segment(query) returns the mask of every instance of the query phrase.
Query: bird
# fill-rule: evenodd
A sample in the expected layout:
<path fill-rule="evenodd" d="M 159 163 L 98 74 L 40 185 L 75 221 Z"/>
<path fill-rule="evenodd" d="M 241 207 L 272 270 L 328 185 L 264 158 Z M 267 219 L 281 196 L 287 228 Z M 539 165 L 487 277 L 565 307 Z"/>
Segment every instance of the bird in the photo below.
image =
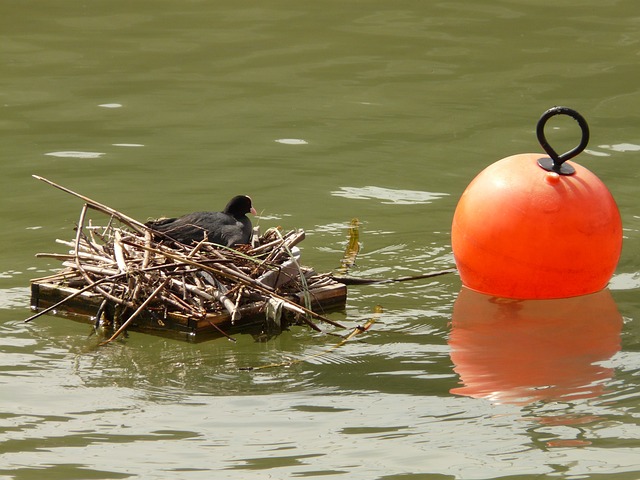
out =
<path fill-rule="evenodd" d="M 177 242 L 188 245 L 194 242 L 199 242 L 205 239 L 209 242 L 229 247 L 249 243 L 252 232 L 252 224 L 246 213 L 257 214 L 250 197 L 246 195 L 233 196 L 222 212 L 209 212 L 205 211 L 192 213 L 176 218 L 165 218 L 149 221 L 144 224 L 155 231 Z"/>

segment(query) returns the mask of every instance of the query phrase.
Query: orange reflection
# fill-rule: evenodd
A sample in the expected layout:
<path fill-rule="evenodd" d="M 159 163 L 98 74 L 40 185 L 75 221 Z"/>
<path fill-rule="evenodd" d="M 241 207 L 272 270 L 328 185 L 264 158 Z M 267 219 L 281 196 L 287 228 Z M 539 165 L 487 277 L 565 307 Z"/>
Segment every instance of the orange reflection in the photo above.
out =
<path fill-rule="evenodd" d="M 599 396 L 603 391 L 603 381 L 612 377 L 612 369 L 596 364 L 610 358 L 620 350 L 620 337 L 622 318 L 609 291 L 605 290 L 594 294 L 564 299 L 544 300 L 516 300 L 491 297 L 463 287 L 454 305 L 449 343 L 454 370 L 459 374 L 462 386 L 452 389 L 450 393 L 477 398 L 486 398 L 498 403 L 525 404 L 540 400 L 589 398 Z"/>

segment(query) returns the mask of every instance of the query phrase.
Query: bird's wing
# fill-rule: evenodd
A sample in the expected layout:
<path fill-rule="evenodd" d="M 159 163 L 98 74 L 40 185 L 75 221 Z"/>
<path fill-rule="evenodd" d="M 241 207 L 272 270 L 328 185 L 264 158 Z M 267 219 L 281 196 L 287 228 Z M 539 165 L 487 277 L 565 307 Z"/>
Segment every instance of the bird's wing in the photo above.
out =
<path fill-rule="evenodd" d="M 163 219 L 147 222 L 147 225 L 179 242 L 187 244 L 194 240 L 199 241 L 204 237 L 205 230 L 195 221 L 197 217 L 192 214 L 177 218 Z"/>
<path fill-rule="evenodd" d="M 156 230 L 160 231 L 170 225 L 178 219 L 175 218 L 163 218 L 159 219 L 151 220 L 145 223 L 145 226 L 149 227 Z"/>

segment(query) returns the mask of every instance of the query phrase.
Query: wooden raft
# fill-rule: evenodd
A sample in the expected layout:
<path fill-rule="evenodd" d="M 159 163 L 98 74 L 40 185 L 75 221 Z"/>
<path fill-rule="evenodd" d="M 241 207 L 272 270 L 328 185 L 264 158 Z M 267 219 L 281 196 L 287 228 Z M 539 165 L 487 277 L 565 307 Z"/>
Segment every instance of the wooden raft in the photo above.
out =
<path fill-rule="evenodd" d="M 31 306 L 35 313 L 26 322 L 46 313 L 91 323 L 97 328 L 114 333 L 104 343 L 108 343 L 129 329 L 150 333 L 176 335 L 193 340 L 224 336 L 248 327 L 257 326 L 270 332 L 280 331 L 292 323 L 303 323 L 320 332 L 318 321 L 340 328 L 344 326 L 324 316 L 327 312 L 343 309 L 346 303 L 347 287 L 328 274 L 318 274 L 310 268 L 300 264 L 300 250 L 296 245 L 304 239 L 304 230 L 293 230 L 284 234 L 278 228 L 271 228 L 262 235 L 255 229 L 250 245 L 227 248 L 204 241 L 193 245 L 180 244 L 139 222 L 110 208 L 40 177 L 35 177 L 85 200 L 76 229 L 76 237 L 73 241 L 56 240 L 70 249 L 65 253 L 40 253 L 35 256 L 59 259 L 64 268 L 55 274 L 31 280 Z M 106 226 L 94 226 L 87 215 L 90 209 L 109 215 Z"/>
<path fill-rule="evenodd" d="M 138 315 L 128 328 L 134 331 L 182 338 L 192 341 L 206 340 L 254 328 L 263 329 L 281 329 L 293 323 L 299 323 L 296 313 L 289 310 L 283 312 L 284 317 L 280 321 L 280 327 L 272 326 L 266 316 L 266 305 L 264 301 L 254 301 L 239 307 L 240 318 L 232 323 L 230 313 L 226 311 L 209 312 L 201 316 L 193 316 L 177 311 L 172 311 L 163 307 L 150 308 Z M 311 299 L 311 307 L 314 312 L 327 313 L 344 309 L 347 295 L 347 286 L 320 275 L 310 279 L 309 292 Z M 104 300 L 102 295 L 88 291 L 80 293 L 49 313 L 53 315 L 94 325 L 98 322 L 96 316 Z M 31 286 L 31 306 L 34 311 L 40 311 L 52 306 L 70 296 L 78 293 L 78 289 L 44 281 L 32 281 Z M 288 299 L 299 305 L 304 305 L 304 292 L 286 295 Z M 108 318 L 114 316 L 115 304 L 108 302 L 103 314 Z M 131 314 L 131 310 L 124 310 L 124 316 Z"/>

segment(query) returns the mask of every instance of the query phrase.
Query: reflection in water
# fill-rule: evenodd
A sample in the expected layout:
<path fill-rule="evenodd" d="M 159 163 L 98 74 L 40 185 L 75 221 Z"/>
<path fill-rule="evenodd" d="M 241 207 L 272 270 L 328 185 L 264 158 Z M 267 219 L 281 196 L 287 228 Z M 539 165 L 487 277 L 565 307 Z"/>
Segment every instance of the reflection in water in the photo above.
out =
<path fill-rule="evenodd" d="M 535 300 L 523 301 L 502 299 L 485 295 L 463 288 L 454 306 L 450 338 L 451 358 L 463 385 L 452 389 L 451 393 L 477 398 L 485 398 L 497 403 L 525 404 L 541 400 L 572 400 L 599 396 L 604 390 L 603 382 L 612 377 L 612 370 L 596 363 L 608 360 L 620 350 L 620 336 L 622 318 L 609 291 L 605 290 L 592 295 L 555 300 Z"/>
<path fill-rule="evenodd" d="M 127 339 L 105 347 L 96 347 L 101 338 L 76 336 L 63 339 L 69 351 L 75 352 L 73 371 L 82 385 L 90 388 L 113 386 L 125 389 L 133 389 L 149 400 L 159 403 L 182 401 L 189 396 L 209 395 L 218 396 L 264 394 L 286 391 L 298 390 L 313 380 L 314 374 L 303 368 L 275 369 L 257 372 L 245 372 L 243 368 L 278 362 L 285 358 L 295 358 L 304 355 L 305 349 L 314 338 L 323 339 L 300 328 L 288 335 L 274 338 L 267 342 L 257 342 L 249 335 L 236 335 L 237 343 L 232 343 L 223 339 L 195 344 L 134 333 Z M 306 340 L 297 342 L 291 336 L 303 336 Z M 294 377 L 290 374 L 293 369 L 300 374 Z"/>

